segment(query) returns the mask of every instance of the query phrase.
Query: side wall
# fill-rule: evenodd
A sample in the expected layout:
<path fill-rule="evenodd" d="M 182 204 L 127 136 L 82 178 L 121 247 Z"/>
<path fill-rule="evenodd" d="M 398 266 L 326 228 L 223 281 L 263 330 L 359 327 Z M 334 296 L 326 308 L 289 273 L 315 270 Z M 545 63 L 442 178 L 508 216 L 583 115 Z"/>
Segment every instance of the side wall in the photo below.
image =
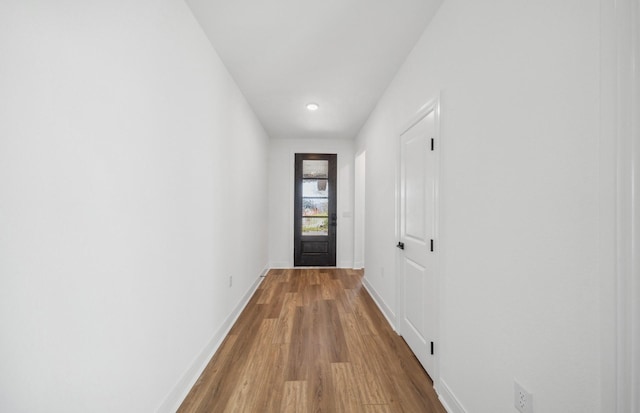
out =
<path fill-rule="evenodd" d="M 437 95 L 441 95 L 441 194 L 440 251 L 441 265 L 439 369 L 436 385 L 453 412 L 511 412 L 513 408 L 514 379 L 533 393 L 535 412 L 601 412 L 610 410 L 601 404 L 600 288 L 603 283 L 610 288 L 614 278 L 601 279 L 598 271 L 599 167 L 599 1 L 492 1 L 447 0 L 396 76 L 357 139 L 356 153 L 366 149 L 366 278 L 386 306 L 396 311 L 395 236 L 395 187 L 399 130 L 425 102 Z"/>
<path fill-rule="evenodd" d="M 268 206 L 269 216 L 269 261 L 271 267 L 293 267 L 293 235 L 294 167 L 295 153 L 334 153 L 338 155 L 337 198 L 338 231 L 337 236 L 337 267 L 353 268 L 354 218 L 353 208 L 354 202 L 354 162 L 353 141 L 344 140 L 288 139 L 271 139 L 269 153 L 269 202 Z"/>
<path fill-rule="evenodd" d="M 174 409 L 223 335 L 242 299 L 256 284 L 267 263 L 267 222 L 254 212 L 266 203 L 268 138 L 183 0 L 89 2 L 72 0 L 53 3 L 6 0 L 0 7 L 0 412 L 147 412 Z"/>

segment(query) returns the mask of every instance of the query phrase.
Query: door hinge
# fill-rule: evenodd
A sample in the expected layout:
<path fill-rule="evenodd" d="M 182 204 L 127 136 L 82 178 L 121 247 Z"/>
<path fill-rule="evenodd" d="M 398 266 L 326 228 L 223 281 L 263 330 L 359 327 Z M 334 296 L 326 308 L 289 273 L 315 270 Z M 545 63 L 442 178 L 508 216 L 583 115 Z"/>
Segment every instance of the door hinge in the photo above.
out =
<path fill-rule="evenodd" d="M 434 241 L 432 238 L 430 241 L 430 251 L 433 252 L 434 250 Z"/>
<path fill-rule="evenodd" d="M 431 355 L 434 355 L 434 343 L 432 340 L 430 343 L 430 349 Z"/>
<path fill-rule="evenodd" d="M 435 142 L 434 138 L 431 138 L 431 151 L 434 151 L 435 144 L 434 140 Z"/>

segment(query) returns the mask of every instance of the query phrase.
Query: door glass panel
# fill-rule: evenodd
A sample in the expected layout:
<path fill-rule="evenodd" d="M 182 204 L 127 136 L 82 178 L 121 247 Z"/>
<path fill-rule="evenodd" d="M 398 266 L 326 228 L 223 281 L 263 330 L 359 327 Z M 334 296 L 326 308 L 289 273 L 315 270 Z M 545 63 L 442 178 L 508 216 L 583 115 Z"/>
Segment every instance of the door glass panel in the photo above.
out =
<path fill-rule="evenodd" d="M 302 235 L 309 236 L 316 236 L 314 235 L 324 236 L 328 235 L 328 218 L 302 218 Z"/>
<path fill-rule="evenodd" d="M 324 179 L 304 179 L 303 182 L 303 197 L 315 197 L 328 198 L 328 180 Z"/>
<path fill-rule="evenodd" d="M 328 217 L 328 199 L 316 198 L 303 198 L 303 216 L 315 216 Z"/>
<path fill-rule="evenodd" d="M 303 166 L 302 164 L 303 174 L 303 178 L 328 178 L 328 160 L 303 160 Z"/>

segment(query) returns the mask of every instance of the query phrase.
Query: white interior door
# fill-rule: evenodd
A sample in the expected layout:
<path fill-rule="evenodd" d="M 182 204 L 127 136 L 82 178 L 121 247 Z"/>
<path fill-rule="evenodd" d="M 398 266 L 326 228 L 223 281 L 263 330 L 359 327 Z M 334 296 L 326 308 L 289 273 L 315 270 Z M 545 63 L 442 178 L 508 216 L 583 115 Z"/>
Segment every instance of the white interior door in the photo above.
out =
<path fill-rule="evenodd" d="M 420 119 L 401 135 L 400 144 L 400 212 L 399 216 L 400 236 L 398 247 L 400 282 L 400 333 L 432 378 L 435 374 L 435 355 L 437 298 L 435 237 L 436 233 L 436 140 L 436 106 L 432 105 L 431 110 L 422 113 Z"/>

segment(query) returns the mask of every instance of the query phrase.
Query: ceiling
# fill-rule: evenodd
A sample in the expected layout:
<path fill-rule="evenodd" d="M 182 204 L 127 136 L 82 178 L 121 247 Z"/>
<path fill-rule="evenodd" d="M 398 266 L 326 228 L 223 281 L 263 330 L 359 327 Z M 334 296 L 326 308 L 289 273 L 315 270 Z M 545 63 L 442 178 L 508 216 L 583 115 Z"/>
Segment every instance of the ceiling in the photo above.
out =
<path fill-rule="evenodd" d="M 443 0 L 186 0 L 224 63 L 244 94 L 271 138 L 322 138 L 351 139 L 355 137 L 389 83 L 424 30 Z M 311 102 L 319 104 L 320 108 L 312 113 L 304 106 Z"/>

